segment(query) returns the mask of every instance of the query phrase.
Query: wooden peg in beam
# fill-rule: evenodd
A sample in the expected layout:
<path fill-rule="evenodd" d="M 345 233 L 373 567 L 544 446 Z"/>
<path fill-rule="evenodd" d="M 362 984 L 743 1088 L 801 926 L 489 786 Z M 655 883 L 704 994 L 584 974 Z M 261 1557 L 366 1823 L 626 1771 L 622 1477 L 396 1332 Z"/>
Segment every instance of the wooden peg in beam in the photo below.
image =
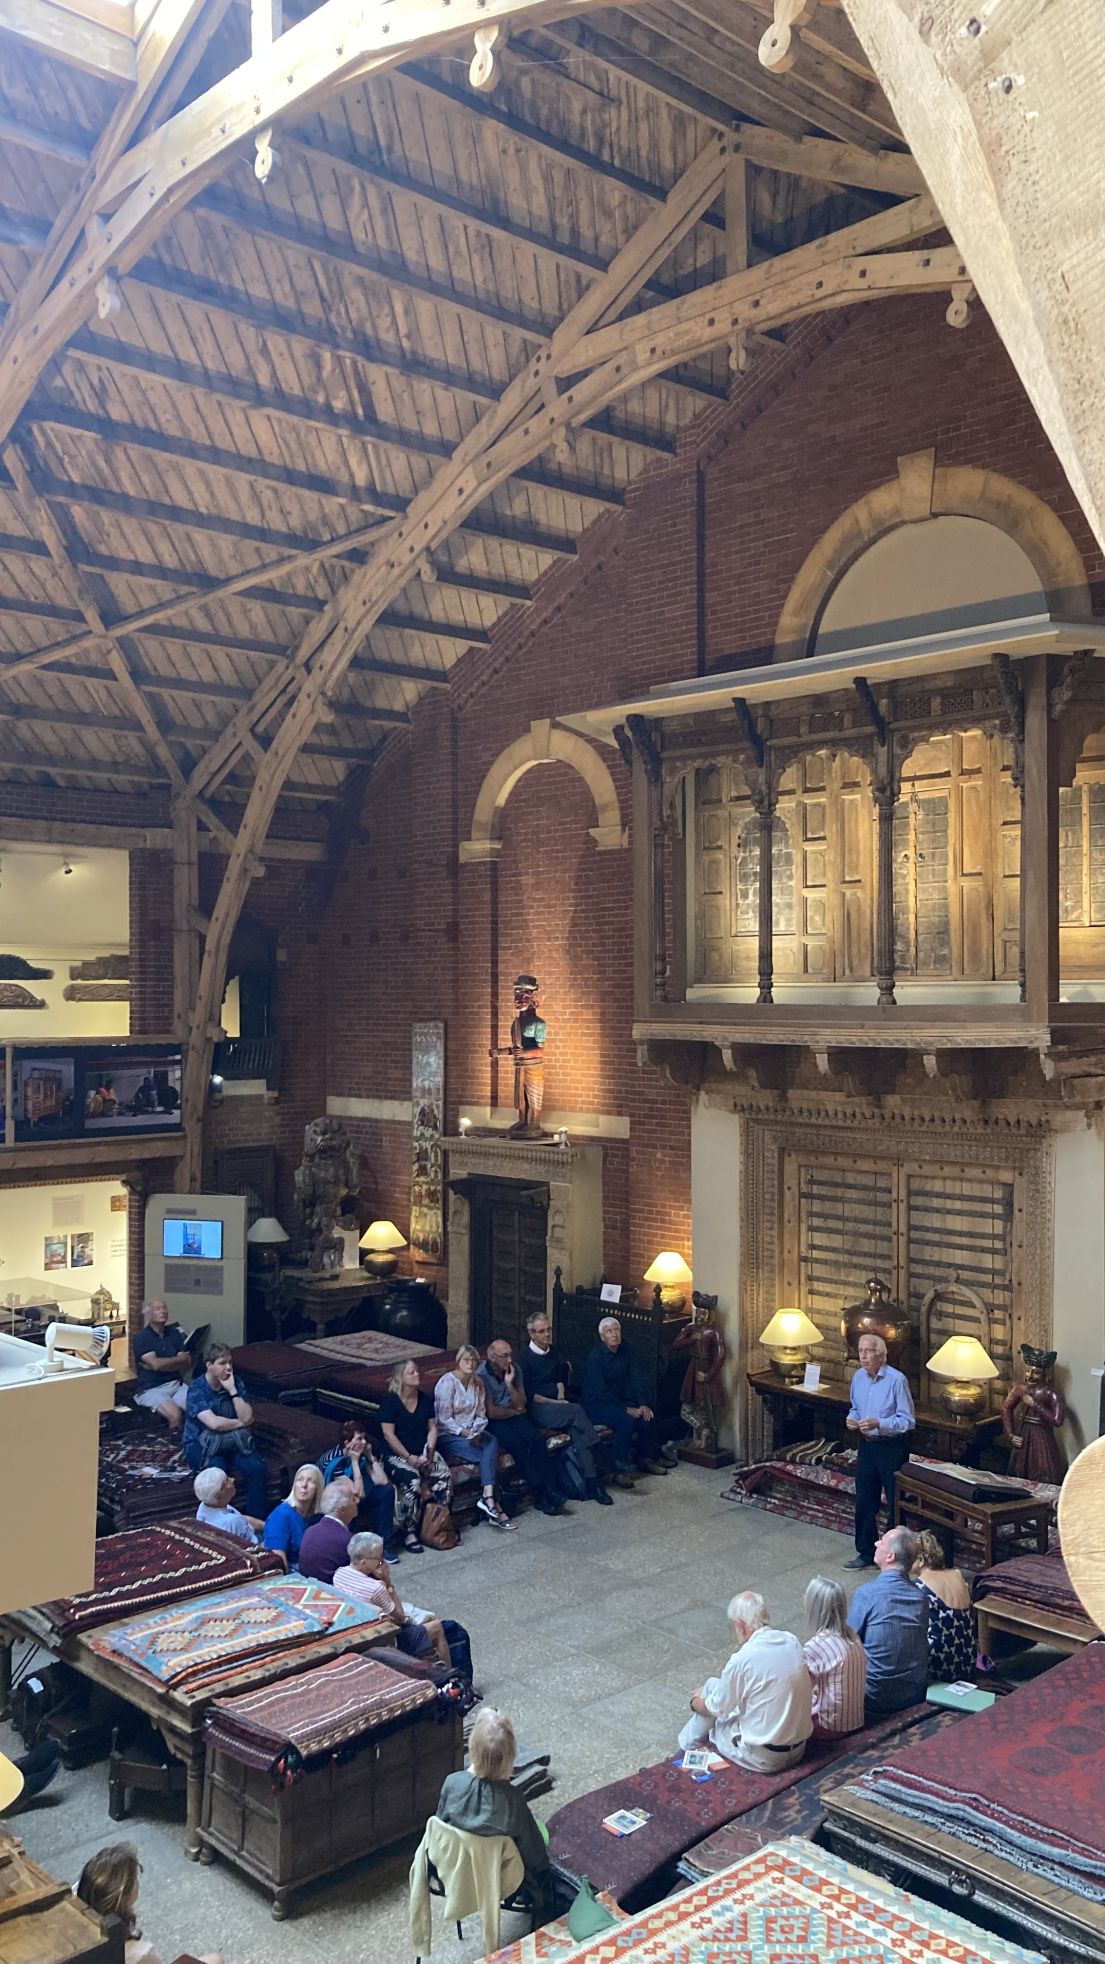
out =
<path fill-rule="evenodd" d="M 947 324 L 953 328 L 962 330 L 968 326 L 972 317 L 971 301 L 974 297 L 975 290 L 973 284 L 969 281 L 953 283 L 951 290 L 951 297 L 945 316 Z"/>
<path fill-rule="evenodd" d="M 761 65 L 775 73 L 786 73 L 793 67 L 799 52 L 798 29 L 808 23 L 816 10 L 818 0 L 774 0 L 774 17 L 772 25 L 766 30 L 760 41 L 758 52 Z"/>
<path fill-rule="evenodd" d="M 474 33 L 475 50 L 469 69 L 470 86 L 478 92 L 491 93 L 498 85 L 503 75 L 502 52 L 507 42 L 507 22 L 501 21 L 477 27 Z"/>

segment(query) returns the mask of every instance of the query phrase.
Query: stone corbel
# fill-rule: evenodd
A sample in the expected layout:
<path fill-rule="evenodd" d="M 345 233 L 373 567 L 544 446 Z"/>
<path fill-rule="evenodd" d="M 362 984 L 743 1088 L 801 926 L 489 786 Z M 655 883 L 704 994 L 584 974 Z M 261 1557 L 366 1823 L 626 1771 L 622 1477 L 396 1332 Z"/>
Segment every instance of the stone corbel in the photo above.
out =
<path fill-rule="evenodd" d="M 629 842 L 629 829 L 618 825 L 612 826 L 596 826 L 588 828 L 588 834 L 594 840 L 597 851 L 604 852 L 626 849 Z"/>
<path fill-rule="evenodd" d="M 493 863 L 502 855 L 502 844 L 501 840 L 490 838 L 473 838 L 459 842 L 459 860 L 461 865 L 468 864 Z M 592 837 L 595 832 L 606 828 L 593 828 Z"/>

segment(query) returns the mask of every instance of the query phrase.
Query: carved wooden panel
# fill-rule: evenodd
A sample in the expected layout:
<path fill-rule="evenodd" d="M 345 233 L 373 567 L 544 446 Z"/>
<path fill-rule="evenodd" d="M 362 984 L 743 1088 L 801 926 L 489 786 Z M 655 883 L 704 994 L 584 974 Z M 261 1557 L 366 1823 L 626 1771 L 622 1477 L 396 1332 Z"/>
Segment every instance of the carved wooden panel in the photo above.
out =
<path fill-rule="evenodd" d="M 894 836 L 895 961 L 898 975 L 957 981 L 1011 979 L 1017 975 L 1019 955 L 1019 797 L 1012 783 L 1006 746 L 975 730 L 938 735 L 916 746 L 902 767 L 902 795 L 895 813 Z"/>

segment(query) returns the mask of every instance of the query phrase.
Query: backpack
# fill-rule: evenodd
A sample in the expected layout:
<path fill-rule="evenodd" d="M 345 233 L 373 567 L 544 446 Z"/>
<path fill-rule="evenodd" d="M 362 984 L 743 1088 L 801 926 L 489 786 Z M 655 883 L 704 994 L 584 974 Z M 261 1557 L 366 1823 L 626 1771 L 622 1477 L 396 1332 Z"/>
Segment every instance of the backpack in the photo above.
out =
<path fill-rule="evenodd" d="M 568 1499 L 585 1499 L 587 1484 L 586 1477 L 576 1449 L 570 1444 L 561 1448 L 555 1459 L 558 1487 L 563 1496 Z"/>

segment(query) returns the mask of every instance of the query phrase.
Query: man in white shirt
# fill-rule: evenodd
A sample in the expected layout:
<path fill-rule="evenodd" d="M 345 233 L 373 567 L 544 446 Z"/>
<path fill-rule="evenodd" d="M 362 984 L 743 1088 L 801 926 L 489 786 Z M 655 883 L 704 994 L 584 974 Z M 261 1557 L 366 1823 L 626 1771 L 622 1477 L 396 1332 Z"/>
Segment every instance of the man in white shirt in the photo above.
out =
<path fill-rule="evenodd" d="M 231 1504 L 236 1490 L 234 1478 L 218 1466 L 211 1466 L 198 1473 L 193 1483 L 194 1493 L 198 1503 L 196 1519 L 199 1523 L 217 1528 L 242 1540 L 251 1545 L 257 1545 L 259 1538 L 258 1530 L 264 1523 L 245 1515 Z"/>
<path fill-rule="evenodd" d="M 763 1597 L 754 1591 L 735 1595 L 727 1609 L 737 1646 L 720 1676 L 710 1679 L 691 1696 L 691 1715 L 679 1734 L 678 1745 L 684 1749 L 708 1745 L 728 1760 L 758 1772 L 784 1771 L 800 1761 L 813 1728 L 811 1683 L 800 1641 L 790 1633 L 771 1629 Z"/>

